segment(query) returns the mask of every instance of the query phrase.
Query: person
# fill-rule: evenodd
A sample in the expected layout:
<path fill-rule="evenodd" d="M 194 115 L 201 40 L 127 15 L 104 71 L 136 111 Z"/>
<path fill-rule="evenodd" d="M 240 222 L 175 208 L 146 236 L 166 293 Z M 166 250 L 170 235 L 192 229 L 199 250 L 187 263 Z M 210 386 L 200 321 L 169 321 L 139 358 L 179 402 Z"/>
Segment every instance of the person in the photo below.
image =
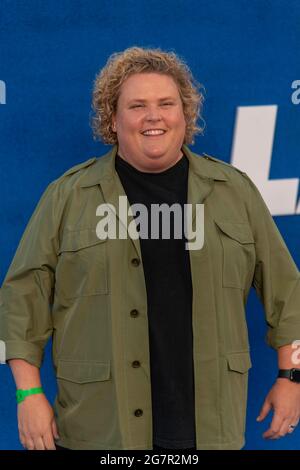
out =
<path fill-rule="evenodd" d="M 300 297 L 299 272 L 256 186 L 245 173 L 209 155 L 197 155 L 188 147 L 203 130 L 197 123 L 202 111 L 203 95 L 187 64 L 175 53 L 150 48 L 132 47 L 112 55 L 94 82 L 92 127 L 96 137 L 113 146 L 105 156 L 91 158 L 71 168 L 47 187 L 28 224 L 1 288 L 0 336 L 6 347 L 5 359 L 12 369 L 17 388 L 21 397 L 18 406 L 18 422 L 21 442 L 26 449 L 217 449 L 241 449 L 245 442 L 248 373 L 252 365 L 245 313 L 245 307 L 250 288 L 254 287 L 264 306 L 268 345 L 278 351 L 278 364 L 281 372 L 264 401 L 258 418 L 261 422 L 273 408 L 273 420 L 263 435 L 266 439 L 276 439 L 293 431 L 300 418 L 300 387 L 294 357 L 294 342 L 300 338 Z M 41 390 L 40 368 L 43 361 L 45 345 L 52 336 L 52 355 L 58 390 L 53 408 Z M 167 208 L 175 208 L 168 231 L 154 217 L 157 207 L 162 208 L 161 217 L 165 222 Z M 201 246 L 186 245 L 202 232 L 204 237 Z M 122 196 L 128 203 L 127 221 L 119 203 Z M 118 236 L 113 237 L 116 221 L 119 227 Z"/>

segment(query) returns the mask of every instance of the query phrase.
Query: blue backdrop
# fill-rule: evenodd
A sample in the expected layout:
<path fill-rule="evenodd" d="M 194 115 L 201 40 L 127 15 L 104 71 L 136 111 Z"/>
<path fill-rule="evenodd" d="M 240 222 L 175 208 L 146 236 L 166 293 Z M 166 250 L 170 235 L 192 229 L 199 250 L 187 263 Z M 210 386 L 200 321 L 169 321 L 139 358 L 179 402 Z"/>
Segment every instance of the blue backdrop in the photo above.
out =
<path fill-rule="evenodd" d="M 204 118 L 206 122 L 205 136 L 198 137 L 191 149 L 198 153 L 205 152 L 228 162 L 232 161 L 234 136 L 238 108 L 247 107 L 277 106 L 277 116 L 271 155 L 269 180 L 294 178 L 294 188 L 300 176 L 299 150 L 300 110 L 295 88 L 300 77 L 300 0 L 202 0 L 58 0 L 0 0 L 0 174 L 1 188 L 0 277 L 2 282 L 27 222 L 46 186 L 70 167 L 93 156 L 101 156 L 109 148 L 93 140 L 89 122 L 93 80 L 111 53 L 135 45 L 173 50 L 185 58 L 197 80 L 205 86 Z M 271 418 L 260 424 L 256 423 L 256 418 L 265 397 L 275 378 L 277 370 L 277 353 L 268 348 L 264 340 L 266 330 L 263 311 L 253 290 L 250 294 L 247 311 L 253 367 L 250 374 L 246 440 L 246 449 L 300 449 L 300 429 L 296 429 L 292 435 L 276 441 L 266 441 L 261 437 Z M 14 381 L 8 366 L 1 366 L 0 371 L 1 394 L 0 411 L 0 449 L 22 449 L 18 437 Z M 275 220 L 298 266 L 300 262 L 299 234 L 300 220 L 295 208 L 282 215 L 276 215 Z M 48 399 L 53 402 L 56 391 L 51 362 L 49 342 L 42 372 L 42 380 Z M 258 154 L 254 153 L 255 165 L 259 165 Z M 276 196 L 282 199 L 287 196 L 283 193 Z M 258 144 L 264 135 L 258 135 Z"/>

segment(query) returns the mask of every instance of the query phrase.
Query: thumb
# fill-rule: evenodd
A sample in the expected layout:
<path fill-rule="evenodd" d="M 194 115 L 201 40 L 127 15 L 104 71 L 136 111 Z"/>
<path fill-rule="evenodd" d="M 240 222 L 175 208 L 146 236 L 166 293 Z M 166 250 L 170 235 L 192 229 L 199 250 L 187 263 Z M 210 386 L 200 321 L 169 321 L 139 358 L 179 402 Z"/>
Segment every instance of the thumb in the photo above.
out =
<path fill-rule="evenodd" d="M 270 402 L 267 400 L 266 399 L 262 407 L 259 415 L 256 419 L 257 421 L 261 421 L 265 419 L 265 418 L 268 414 L 270 411 L 272 407 Z"/>
<path fill-rule="evenodd" d="M 58 433 L 57 426 L 55 421 L 54 418 L 51 424 L 52 430 L 53 435 L 55 439 L 60 439 L 60 437 Z"/>

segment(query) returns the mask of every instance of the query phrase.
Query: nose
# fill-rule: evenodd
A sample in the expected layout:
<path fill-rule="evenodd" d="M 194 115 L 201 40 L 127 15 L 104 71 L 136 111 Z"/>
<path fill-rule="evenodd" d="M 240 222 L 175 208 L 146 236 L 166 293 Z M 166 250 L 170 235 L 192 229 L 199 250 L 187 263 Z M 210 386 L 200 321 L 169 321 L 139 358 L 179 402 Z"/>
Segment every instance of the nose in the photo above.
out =
<path fill-rule="evenodd" d="M 161 119 L 160 113 L 160 109 L 158 107 L 154 106 L 150 107 L 149 107 L 147 111 L 146 118 L 147 121 L 160 121 Z"/>

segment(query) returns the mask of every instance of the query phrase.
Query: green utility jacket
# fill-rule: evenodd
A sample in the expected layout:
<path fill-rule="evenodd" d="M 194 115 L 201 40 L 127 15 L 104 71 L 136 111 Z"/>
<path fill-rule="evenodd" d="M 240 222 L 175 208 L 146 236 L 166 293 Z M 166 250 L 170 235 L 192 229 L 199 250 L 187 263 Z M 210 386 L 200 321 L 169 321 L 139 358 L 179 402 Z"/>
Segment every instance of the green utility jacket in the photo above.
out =
<path fill-rule="evenodd" d="M 60 436 L 59 445 L 75 449 L 152 449 L 152 417 L 147 301 L 139 240 L 128 239 L 102 240 L 96 236 L 97 206 L 105 202 L 118 207 L 118 197 L 125 194 L 114 167 L 117 145 L 110 152 L 101 158 L 92 158 L 72 168 L 48 186 L 30 220 L 2 286 L 0 304 L 0 337 L 6 344 L 6 359 L 22 358 L 40 368 L 43 358 L 44 348 L 50 336 L 53 340 L 53 361 L 58 387 L 54 408 Z M 196 449 L 241 449 L 244 443 L 248 374 L 251 365 L 245 307 L 251 284 L 263 303 L 267 327 L 267 343 L 275 349 L 300 338 L 300 293 L 299 272 L 257 188 L 246 174 L 223 162 L 206 155 L 198 157 L 185 145 L 181 148 L 189 160 L 188 203 L 204 203 L 205 239 L 203 249 L 189 251 L 193 290 L 193 309 L 192 313 L 195 398 Z M 157 290 L 161 286 L 157 278 Z"/>

